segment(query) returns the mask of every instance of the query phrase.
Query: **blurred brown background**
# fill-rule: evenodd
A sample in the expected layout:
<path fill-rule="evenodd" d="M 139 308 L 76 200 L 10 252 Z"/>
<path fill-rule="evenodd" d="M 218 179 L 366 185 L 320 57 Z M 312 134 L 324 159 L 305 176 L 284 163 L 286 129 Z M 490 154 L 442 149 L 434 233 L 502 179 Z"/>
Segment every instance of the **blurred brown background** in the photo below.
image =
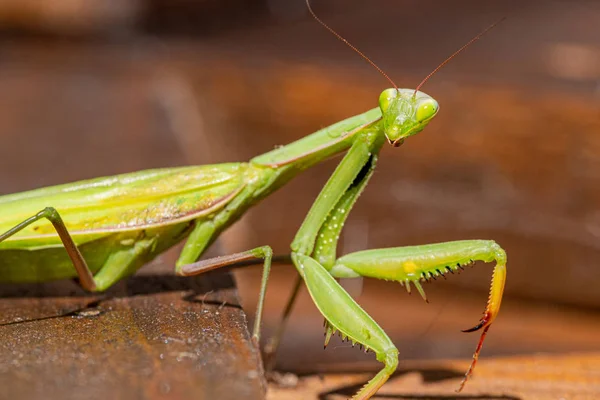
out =
<path fill-rule="evenodd" d="M 338 250 L 340 254 L 363 249 L 472 238 L 496 239 L 509 254 L 506 301 L 484 348 L 483 356 L 600 350 L 597 337 L 600 326 L 600 156 L 600 4 L 596 1 L 531 1 L 527 2 L 318 0 L 312 3 L 321 17 L 374 60 L 402 87 L 413 87 L 441 61 L 486 26 L 505 15 L 508 19 L 432 78 L 423 89 L 439 101 L 442 111 L 426 130 L 398 149 L 384 148 L 376 174 L 350 216 Z M 302 0 L 245 1 L 241 0 L 66 0 L 58 2 L 0 0 L 0 138 L 0 194 L 93 177 L 148 168 L 244 160 L 374 106 L 387 81 L 309 17 Z M 405 358 L 469 358 L 477 338 L 458 331 L 474 324 L 484 307 L 492 268 L 479 264 L 465 273 L 425 287 L 431 304 L 407 295 L 398 284 L 373 281 L 344 283 L 389 334 Z M 238 251 L 265 244 L 284 254 L 311 203 L 338 161 L 331 160 L 311 170 L 253 209 L 215 245 L 215 252 Z M 337 342 L 323 353 L 321 319 L 304 292 L 297 306 L 279 356 L 280 368 L 300 372 L 373 367 L 374 359 Z M 296 273 L 289 266 L 275 268 L 267 300 L 265 332 L 271 332 Z M 249 269 L 236 274 L 247 312 L 254 310 L 260 269 Z"/>

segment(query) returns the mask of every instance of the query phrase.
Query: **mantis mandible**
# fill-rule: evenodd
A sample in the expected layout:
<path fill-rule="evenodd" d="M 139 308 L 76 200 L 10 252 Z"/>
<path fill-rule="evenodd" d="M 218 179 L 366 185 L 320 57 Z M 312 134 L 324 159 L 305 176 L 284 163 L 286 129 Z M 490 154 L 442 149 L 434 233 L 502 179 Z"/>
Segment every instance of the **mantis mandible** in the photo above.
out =
<path fill-rule="evenodd" d="M 253 259 L 263 259 L 263 272 L 252 338 L 258 344 L 263 306 L 273 253 L 269 245 L 234 254 L 198 261 L 207 247 L 248 209 L 303 171 L 338 153 L 346 153 L 313 204 L 291 245 L 291 259 L 318 309 L 326 321 L 326 344 L 335 333 L 374 352 L 384 367 L 353 398 L 369 400 L 387 380 L 398 365 L 398 350 L 383 330 L 350 296 L 334 278 L 369 277 L 400 282 L 410 292 L 412 284 L 425 300 L 425 295 L 421 282 L 456 270 L 475 261 L 495 262 L 488 304 L 479 323 L 467 332 L 483 329 L 471 364 L 458 390 L 463 388 L 475 365 L 486 334 L 499 311 L 506 275 L 506 252 L 492 240 L 467 240 L 416 246 L 378 249 L 356 252 L 337 258 L 336 250 L 338 239 L 348 214 L 373 174 L 380 150 L 386 141 L 397 148 L 409 137 L 421 132 L 439 111 L 439 105 L 433 98 L 419 90 L 429 77 L 453 57 L 484 34 L 488 28 L 448 58 L 415 89 L 400 89 L 377 66 L 319 19 L 306 1 L 308 8 L 316 20 L 360 54 L 394 85 L 381 93 L 378 107 L 320 130 L 293 143 L 258 156 L 247 162 L 148 170 L 43 188 L 0 197 L 0 272 L 0 282 L 37 282 L 78 277 L 80 285 L 88 291 L 102 291 L 129 275 L 167 249 L 187 237 L 187 241 L 176 264 L 176 274 L 187 276 Z"/>

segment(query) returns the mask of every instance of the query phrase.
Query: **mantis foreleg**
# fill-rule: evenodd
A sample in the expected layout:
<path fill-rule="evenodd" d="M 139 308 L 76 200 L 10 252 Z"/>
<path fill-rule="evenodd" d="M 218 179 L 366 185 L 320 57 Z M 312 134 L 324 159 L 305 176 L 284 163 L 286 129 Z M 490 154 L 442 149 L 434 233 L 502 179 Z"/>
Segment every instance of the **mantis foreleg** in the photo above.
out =
<path fill-rule="evenodd" d="M 372 155 L 367 160 L 366 164 L 360 169 L 357 175 L 327 217 L 317 235 L 313 257 L 328 270 L 335 264 L 337 243 L 342 229 L 350 210 L 368 182 L 373 173 L 377 159 L 377 155 Z M 270 371 L 274 367 L 275 356 L 288 319 L 300 288 L 301 279 L 297 279 L 295 283 L 281 318 L 273 336 L 269 341 L 265 347 L 266 371 Z"/>
<path fill-rule="evenodd" d="M 473 331 L 483 328 L 483 332 L 473 357 L 473 361 L 460 387 L 459 392 L 469 377 L 476 363 L 486 332 L 498 313 L 506 275 L 506 253 L 493 241 L 461 241 L 431 245 L 366 251 L 350 254 L 335 261 L 336 247 L 339 235 L 348 214 L 373 172 L 379 143 L 369 141 L 368 134 L 356 140 L 318 197 L 298 233 L 292 245 L 292 259 L 305 282 L 313 300 L 326 320 L 326 345 L 333 333 L 337 331 L 345 338 L 375 351 L 378 360 L 384 363 L 384 368 L 356 394 L 355 399 L 366 399 L 373 395 L 385 382 L 396 368 L 398 351 L 382 329 L 354 301 L 333 278 L 362 276 L 401 281 L 409 291 L 411 282 L 426 300 L 426 296 L 419 282 L 457 269 L 476 260 L 487 261 L 496 261 L 489 301 L 483 318 L 477 326 L 467 331 Z"/>
<path fill-rule="evenodd" d="M 397 367 L 398 361 L 398 351 L 386 334 L 377 324 L 350 296 L 335 280 L 325 267 L 313 258 L 317 256 L 327 264 L 335 258 L 335 250 L 341 226 L 353 204 L 371 175 L 375 160 L 374 156 L 378 151 L 382 143 L 366 130 L 364 134 L 356 138 L 350 149 L 336 169 L 313 205 L 292 244 L 292 260 L 305 282 L 313 301 L 326 320 L 328 331 L 339 331 L 341 335 L 374 351 L 378 360 L 384 364 L 384 368 L 358 392 L 354 399 L 368 399 L 384 384 Z"/>
<path fill-rule="evenodd" d="M 496 242 L 487 240 L 466 240 L 426 245 L 370 250 L 348 254 L 338 259 L 330 272 L 334 277 L 362 276 L 397 281 L 405 285 L 410 291 L 410 283 L 414 285 L 426 300 L 425 294 L 419 282 L 449 273 L 453 273 L 458 269 L 475 261 L 496 262 L 493 274 L 488 304 L 481 321 L 474 327 L 463 332 L 469 332 L 484 329 L 473 357 L 473 361 L 458 390 L 461 391 L 470 376 L 476 364 L 487 331 L 499 312 L 506 276 L 506 253 Z"/>
<path fill-rule="evenodd" d="M 332 268 L 336 259 L 336 253 L 339 237 L 349 213 L 370 179 L 374 171 L 377 160 L 377 155 L 372 155 L 363 166 L 358 173 L 354 180 L 328 215 L 317 235 L 313 257 L 328 270 Z"/>
<path fill-rule="evenodd" d="M 297 254 L 296 259 L 311 296 L 318 309 L 327 321 L 327 332 L 329 336 L 335 331 L 339 331 L 342 338 L 350 340 L 353 344 L 358 343 L 364 346 L 366 350 L 371 350 L 375 352 L 377 360 L 384 363 L 384 368 L 361 389 L 352 399 L 369 399 L 388 379 L 395 370 L 398 364 L 398 350 L 383 330 L 351 297 L 328 272 L 328 271 L 311 257 Z"/>
<path fill-rule="evenodd" d="M 364 133 L 356 139 L 316 199 L 296 235 L 291 247 L 293 253 L 312 255 L 318 236 L 330 213 L 336 206 L 358 176 L 363 167 L 368 164 L 370 157 L 378 152 L 382 144 L 382 140 L 375 135 L 371 135 L 365 127 Z"/>

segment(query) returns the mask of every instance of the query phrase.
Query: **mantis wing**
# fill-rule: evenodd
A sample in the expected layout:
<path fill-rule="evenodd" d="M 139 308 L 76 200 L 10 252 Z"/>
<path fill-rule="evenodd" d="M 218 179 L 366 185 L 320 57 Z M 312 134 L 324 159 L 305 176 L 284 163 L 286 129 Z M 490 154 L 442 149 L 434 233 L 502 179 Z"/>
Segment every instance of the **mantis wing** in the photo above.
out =
<path fill-rule="evenodd" d="M 60 213 L 68 229 L 79 244 L 116 232 L 144 229 L 189 221 L 210 213 L 222 207 L 244 187 L 244 173 L 248 164 L 231 163 L 223 164 L 149 170 L 139 172 L 94 179 L 39 189 L 0 197 L 0 232 L 5 231 L 44 208 L 50 206 L 56 208 Z M 48 220 L 40 220 L 0 244 L 0 249 L 45 246 L 59 243 L 55 230 Z"/>

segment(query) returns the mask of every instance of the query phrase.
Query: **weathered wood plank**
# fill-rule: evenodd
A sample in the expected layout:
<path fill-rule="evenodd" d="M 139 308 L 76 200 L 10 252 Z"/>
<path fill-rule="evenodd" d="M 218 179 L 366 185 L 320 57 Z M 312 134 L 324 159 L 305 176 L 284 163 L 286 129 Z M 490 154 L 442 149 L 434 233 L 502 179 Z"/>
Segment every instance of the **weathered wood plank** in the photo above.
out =
<path fill-rule="evenodd" d="M 439 361 L 424 363 L 403 363 L 400 369 L 379 392 L 375 399 L 406 399 L 433 400 L 448 399 L 515 400 L 555 400 L 559 399 L 578 400 L 592 400 L 600 398 L 600 353 L 555 356 L 536 355 L 525 357 L 500 358 L 486 361 L 485 365 L 479 365 L 476 376 L 470 380 L 462 393 L 455 393 L 464 372 L 468 365 L 468 361 Z M 297 387 L 287 389 L 271 385 L 268 396 L 272 400 L 312 399 L 333 400 L 346 398 L 356 392 L 371 376 L 363 374 L 332 374 L 321 376 L 311 376 L 301 379 Z"/>
<path fill-rule="evenodd" d="M 239 304 L 231 277 L 225 273 L 188 279 L 168 275 L 138 276 L 125 281 L 103 294 L 86 295 L 74 285 L 62 283 L 55 284 L 0 287 L 0 293 L 6 296 L 0 303 L 0 398 L 7 399 L 158 399 L 261 399 L 264 395 L 264 384 L 258 351 L 250 342 L 244 314 Z"/>

